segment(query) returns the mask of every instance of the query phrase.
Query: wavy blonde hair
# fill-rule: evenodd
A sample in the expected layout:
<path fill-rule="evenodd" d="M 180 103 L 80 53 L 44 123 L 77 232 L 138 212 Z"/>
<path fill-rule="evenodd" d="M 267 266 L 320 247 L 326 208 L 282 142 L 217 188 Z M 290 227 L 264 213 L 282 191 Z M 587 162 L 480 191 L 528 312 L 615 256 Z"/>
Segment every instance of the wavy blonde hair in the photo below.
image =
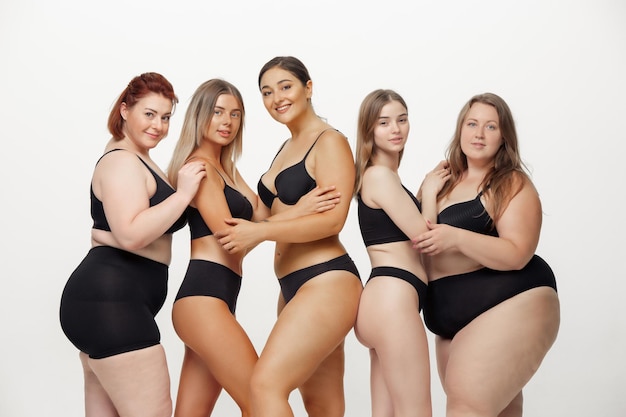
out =
<path fill-rule="evenodd" d="M 169 180 L 175 187 L 177 183 L 178 172 L 193 152 L 199 147 L 212 120 L 215 106 L 219 96 L 223 94 L 231 95 L 236 98 L 241 109 L 241 123 L 238 131 L 233 141 L 221 150 L 220 161 L 224 169 L 231 179 L 236 183 L 236 162 L 242 154 L 242 139 L 244 127 L 245 111 L 242 96 L 238 89 L 230 83 L 221 79 L 211 79 L 200 85 L 194 93 L 186 112 L 180 136 L 175 147 L 172 158 L 167 170 Z"/>

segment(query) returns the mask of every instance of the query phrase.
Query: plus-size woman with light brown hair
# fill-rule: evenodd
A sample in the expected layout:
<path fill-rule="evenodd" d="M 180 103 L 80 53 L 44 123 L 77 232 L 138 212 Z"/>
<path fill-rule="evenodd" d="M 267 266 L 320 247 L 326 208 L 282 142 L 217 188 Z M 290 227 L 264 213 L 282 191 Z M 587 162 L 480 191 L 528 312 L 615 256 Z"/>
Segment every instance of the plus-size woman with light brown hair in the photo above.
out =
<path fill-rule="evenodd" d="M 540 235 L 542 212 L 539 196 L 521 161 L 514 121 L 510 109 L 504 100 L 495 94 L 486 93 L 472 97 L 462 109 L 458 117 L 456 130 L 448 150 L 448 159 L 451 176 L 438 196 L 438 223 L 429 225 L 430 230 L 414 238 L 415 247 L 427 258 L 429 282 L 424 318 L 427 326 L 436 336 L 437 360 L 439 373 L 447 399 L 447 417 L 454 417 L 510 417 L 522 415 L 522 389 L 535 373 L 556 338 L 560 322 L 559 303 L 554 275 L 547 263 L 535 254 Z"/>

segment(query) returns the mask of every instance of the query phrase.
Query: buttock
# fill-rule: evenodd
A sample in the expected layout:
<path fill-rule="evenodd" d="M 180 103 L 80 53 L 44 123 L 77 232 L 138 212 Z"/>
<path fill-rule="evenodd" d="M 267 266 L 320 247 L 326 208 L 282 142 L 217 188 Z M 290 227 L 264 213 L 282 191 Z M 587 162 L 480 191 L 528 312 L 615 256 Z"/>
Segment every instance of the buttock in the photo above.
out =
<path fill-rule="evenodd" d="M 91 249 L 87 255 L 70 276 L 63 291 L 60 307 L 60 320 L 63 331 L 71 342 L 81 351 L 96 359 L 107 357 L 160 344 L 160 333 L 154 318 L 161 308 L 167 296 L 168 269 L 166 265 L 120 249 L 106 246 L 99 246 Z"/>
<path fill-rule="evenodd" d="M 325 262 L 313 265 L 290 273 L 279 279 L 281 290 L 285 303 L 288 303 L 296 294 L 300 287 L 313 278 L 326 272 L 337 270 L 342 270 L 350 272 L 360 281 L 360 276 L 357 268 L 353 261 L 347 253 L 338 257 Z"/>
<path fill-rule="evenodd" d="M 235 313 L 236 305 L 242 282 L 242 277 L 224 265 L 209 261 L 196 259 L 192 259 L 189 263 L 184 279 L 176 296 L 175 300 L 190 296 L 206 296 L 218 298 L 224 301 L 233 315 Z"/>
<path fill-rule="evenodd" d="M 426 283 L 409 271 L 395 267 L 385 266 L 374 267 L 371 272 L 368 282 L 375 277 L 382 276 L 394 277 L 405 281 L 412 285 L 418 294 L 419 304 L 419 311 L 421 311 L 424 305 L 424 302 L 427 296 L 428 287 Z"/>
<path fill-rule="evenodd" d="M 474 319 L 486 311 L 516 295 L 531 289 L 544 286 L 553 288 L 556 292 L 556 281 L 552 270 L 544 260 L 535 255 L 523 269 L 512 271 L 498 271 L 486 268 L 471 272 L 442 278 L 431 281 L 428 286 L 428 293 L 424 308 L 424 322 L 430 331 L 446 339 L 451 339 L 462 329 Z"/>

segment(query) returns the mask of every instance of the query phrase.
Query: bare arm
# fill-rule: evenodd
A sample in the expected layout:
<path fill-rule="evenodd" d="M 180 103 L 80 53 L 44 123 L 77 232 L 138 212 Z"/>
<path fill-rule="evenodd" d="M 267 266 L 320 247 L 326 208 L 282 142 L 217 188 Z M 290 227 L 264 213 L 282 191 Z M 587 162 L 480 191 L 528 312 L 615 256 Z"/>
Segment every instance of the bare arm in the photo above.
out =
<path fill-rule="evenodd" d="M 332 209 L 340 202 L 340 193 L 335 191 L 336 187 L 333 185 L 325 187 L 318 186 L 302 197 L 297 204 L 279 213 L 272 215 L 269 208 L 265 206 L 258 195 L 251 189 L 237 171 L 238 185 L 242 193 L 246 196 L 253 206 L 253 213 L 252 221 L 256 222 L 266 220 L 281 220 L 292 219 L 312 214 L 321 213 Z"/>
<path fill-rule="evenodd" d="M 341 199 L 332 209 L 315 215 L 279 220 L 273 219 L 269 222 L 253 223 L 232 219 L 226 220 L 231 226 L 225 233 L 219 233 L 219 242 L 232 251 L 244 250 L 265 240 L 290 243 L 301 243 L 313 241 L 338 234 L 344 225 L 350 205 L 350 199 Z M 355 177 L 353 157 L 347 140 L 337 132 L 330 132 L 319 139 L 316 145 L 315 152 L 311 154 L 313 161 L 315 178 L 318 185 L 322 188 L 332 185 L 336 186 L 336 191 L 342 195 L 351 195 Z"/>
<path fill-rule="evenodd" d="M 418 192 L 418 197 L 421 201 L 422 207 L 422 216 L 432 224 L 437 223 L 437 196 L 450 177 L 450 172 L 448 168 L 448 161 L 443 160 L 431 171 L 427 173 L 422 183 Z"/>
<path fill-rule="evenodd" d="M 199 162 L 190 163 L 182 167 L 179 173 L 179 185 L 178 190 L 164 201 L 150 208 L 149 201 L 154 189 L 149 189 L 154 180 L 148 170 L 138 159 L 136 155 L 130 152 L 115 152 L 104 157 L 99 163 L 94 174 L 94 189 L 99 191 L 98 197 L 103 203 L 105 214 L 113 236 L 120 246 L 127 250 L 138 250 L 150 244 L 164 234 L 181 215 L 193 197 L 198 187 L 200 181 L 205 174 L 204 164 Z"/>
<path fill-rule="evenodd" d="M 527 182 L 522 189 L 510 202 L 496 225 L 500 237 L 494 237 L 473 232 L 447 225 L 429 225 L 430 230 L 413 240 L 414 246 L 426 255 L 435 255 L 447 250 L 456 250 L 479 263 L 489 268 L 499 270 L 515 270 L 523 268 L 534 254 L 539 240 L 542 218 L 541 204 L 535 188 L 531 183 Z"/>
<path fill-rule="evenodd" d="M 385 166 L 370 166 L 364 173 L 361 197 L 366 204 L 373 208 L 381 208 L 402 231 L 407 237 L 416 236 L 427 231 L 428 229 L 424 218 L 410 196 L 403 187 L 400 179 L 398 175 Z"/>

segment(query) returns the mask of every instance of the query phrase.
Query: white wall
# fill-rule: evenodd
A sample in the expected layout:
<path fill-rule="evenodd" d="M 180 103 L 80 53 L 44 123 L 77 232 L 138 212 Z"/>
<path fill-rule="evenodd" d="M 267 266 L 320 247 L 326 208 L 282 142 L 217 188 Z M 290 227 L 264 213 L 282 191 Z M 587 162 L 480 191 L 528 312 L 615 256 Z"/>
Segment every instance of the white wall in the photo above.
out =
<path fill-rule="evenodd" d="M 555 269 L 562 303 L 562 324 L 558 340 L 526 390 L 526 416 L 622 416 L 626 413 L 625 387 L 626 314 L 621 307 L 626 289 L 624 266 L 624 116 L 626 112 L 626 4 L 619 0 L 524 1 L 372 1 L 348 2 L 321 0 L 315 2 L 242 0 L 235 2 L 139 1 L 1 0 L 0 9 L 0 134 L 2 301 L 0 305 L 0 416 L 77 416 L 82 414 L 82 377 L 76 351 L 65 338 L 58 323 L 58 302 L 66 279 L 88 250 L 90 227 L 88 189 L 92 168 L 107 140 L 106 121 L 111 104 L 133 76 L 146 71 L 159 71 L 172 82 L 181 100 L 168 137 L 152 155 L 157 162 L 166 167 L 190 96 L 200 83 L 218 76 L 237 84 L 245 97 L 248 115 L 240 171 L 254 185 L 289 132 L 266 115 L 256 85 L 258 70 L 271 57 L 290 54 L 301 58 L 312 73 L 316 111 L 348 136 L 354 147 L 357 110 L 362 97 L 375 88 L 394 88 L 408 101 L 412 130 L 401 172 L 407 186 L 415 190 L 426 171 L 442 158 L 459 109 L 471 95 L 489 90 L 503 96 L 512 108 L 518 125 L 522 152 L 542 197 L 545 216 L 539 252 Z M 247 258 L 238 315 L 260 351 L 272 325 L 278 286 L 271 270 L 271 243 L 264 243 Z M 187 231 L 176 234 L 168 300 L 158 318 L 171 370 L 172 390 L 175 394 L 183 349 L 170 324 L 171 304 L 187 263 L 188 235 Z M 350 333 L 347 343 L 346 388 L 348 417 L 369 415 L 368 353 Z M 364 278 L 370 271 L 358 230 L 356 210 L 352 210 L 342 237 Z M 436 373 L 432 373 L 434 416 L 444 416 L 444 400 Z M 215 415 L 238 415 L 233 402 L 223 394 Z M 302 416 L 299 398 L 294 395 L 294 406 Z"/>

